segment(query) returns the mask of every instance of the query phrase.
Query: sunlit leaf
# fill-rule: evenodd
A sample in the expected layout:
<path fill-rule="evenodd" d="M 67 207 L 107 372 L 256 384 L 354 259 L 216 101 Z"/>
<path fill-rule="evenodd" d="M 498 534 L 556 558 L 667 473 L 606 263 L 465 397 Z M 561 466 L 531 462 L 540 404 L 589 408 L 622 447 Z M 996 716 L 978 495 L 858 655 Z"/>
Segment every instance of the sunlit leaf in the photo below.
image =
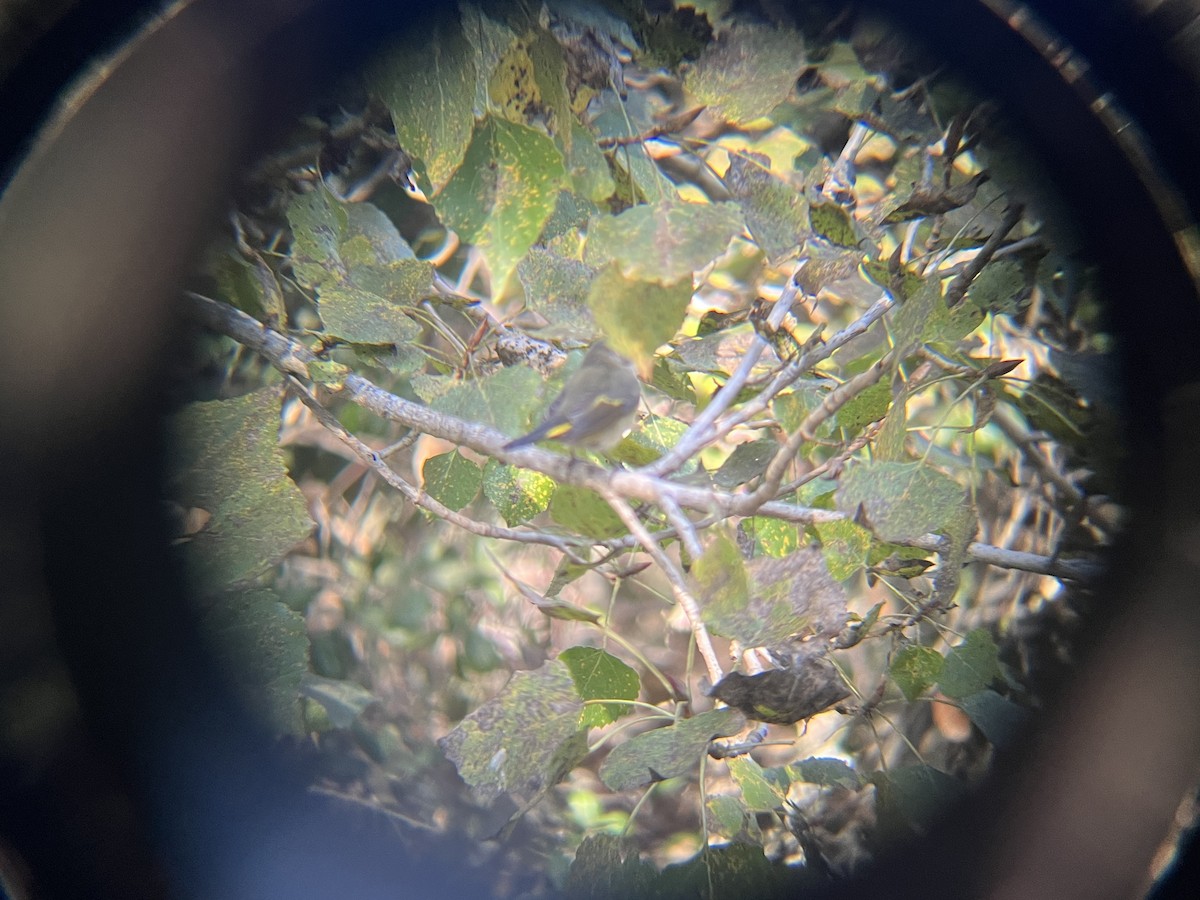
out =
<path fill-rule="evenodd" d="M 559 659 L 564 662 L 572 674 L 578 693 L 583 700 L 615 699 L 636 700 L 640 690 L 640 680 L 636 671 L 620 660 L 603 650 L 590 647 L 572 647 L 559 654 Z M 586 704 L 582 717 L 581 725 L 599 727 L 610 724 L 633 710 L 631 705 L 622 703 Z"/>
<path fill-rule="evenodd" d="M 555 487 L 554 480 L 541 473 L 501 463 L 492 458 L 484 468 L 482 486 L 484 494 L 500 513 L 507 524 L 512 525 L 527 521 L 547 509 Z"/>
<path fill-rule="evenodd" d="M 819 548 L 804 548 L 782 559 L 763 557 L 744 565 L 734 541 L 719 533 L 692 567 L 692 574 L 702 605 L 703 620 L 714 632 L 740 641 L 748 647 L 776 644 L 795 634 L 836 635 L 844 625 L 847 616 L 844 589 L 830 577 Z"/>
<path fill-rule="evenodd" d="M 498 297 L 502 294 L 512 272 L 538 238 L 556 206 L 558 194 L 564 183 L 565 173 L 562 155 L 551 138 L 535 128 L 490 117 L 475 132 L 462 163 L 438 199 L 438 209 L 447 225 L 454 229 L 462 239 L 476 244 L 487 259 L 493 282 L 493 291 Z"/>
<path fill-rule="evenodd" d="M 434 499 L 454 511 L 459 511 L 470 503 L 477 495 L 481 486 L 482 474 L 479 466 L 468 460 L 456 450 L 429 458 L 422 467 L 422 478 L 425 491 Z"/>
<path fill-rule="evenodd" d="M 771 811 L 783 807 L 783 795 L 779 788 L 765 777 L 762 767 L 749 756 L 742 756 L 728 760 L 729 773 L 740 788 L 743 799 L 747 808 L 754 811 Z"/>
<path fill-rule="evenodd" d="M 691 275 L 679 282 L 665 284 L 625 277 L 614 265 L 604 267 L 593 281 L 589 291 L 588 304 L 594 317 L 613 349 L 638 363 L 649 363 L 656 348 L 674 337 L 682 324 L 692 293 Z"/>

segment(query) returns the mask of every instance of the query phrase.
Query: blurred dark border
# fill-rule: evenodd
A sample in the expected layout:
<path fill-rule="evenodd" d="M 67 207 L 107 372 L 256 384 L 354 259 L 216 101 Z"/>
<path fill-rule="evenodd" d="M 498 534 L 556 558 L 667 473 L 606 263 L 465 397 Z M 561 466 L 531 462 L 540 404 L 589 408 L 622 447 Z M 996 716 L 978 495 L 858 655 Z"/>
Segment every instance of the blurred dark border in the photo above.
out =
<path fill-rule="evenodd" d="M 0 406 L 0 546 L 7 570 L 0 620 L 0 720 L 15 712 L 34 721 L 27 733 L 6 724 L 0 759 L 0 861 L 22 859 L 40 896 L 456 896 L 485 896 L 488 874 L 468 869 L 462 844 L 404 845 L 383 828 L 320 803 L 231 700 L 196 642 L 181 577 L 166 554 L 158 488 L 163 450 L 156 384 L 182 327 L 165 318 L 155 357 L 129 358 L 142 384 L 85 363 L 89 341 L 117 340 L 120 335 L 75 333 L 73 315 L 52 331 L 45 357 L 61 351 L 64 367 L 26 388 L 12 375 Z M 985 790 L 919 845 L 899 848 L 863 882 L 844 886 L 836 896 L 1006 895 L 1016 896 L 1011 865 L 1027 870 L 1022 896 L 1079 896 L 1100 863 L 1081 845 L 1053 846 L 1052 815 L 1075 801 L 1105 817 L 1085 825 L 1114 836 L 1113 866 L 1161 836 L 1143 833 L 1173 788 L 1178 800 L 1200 761 L 1195 695 L 1200 627 L 1195 585 L 1200 582 L 1200 495 L 1191 462 L 1199 438 L 1193 385 L 1200 351 L 1200 304 L 1167 226 L 1129 160 L 1073 87 L 1060 80 L 1039 53 L 989 10 L 968 0 L 875 0 L 862 6 L 900 15 L 919 39 L 1006 106 L 1082 223 L 1088 252 L 1100 263 L 1113 326 L 1120 336 L 1132 460 L 1125 489 L 1136 504 L 1130 538 L 1116 549 L 1102 603 L 1111 617 L 1092 634 L 1091 666 L 1047 720 L 1047 730 L 1000 764 Z M 432 4 L 199 0 L 162 28 L 160 66 L 171 60 L 170 39 L 194 26 L 212 45 L 212 70 L 223 74 L 233 113 L 208 121 L 196 106 L 196 157 L 176 160 L 188 176 L 165 184 L 158 230 L 130 232 L 145 242 L 118 273 L 125 281 L 39 295 L 35 281 L 0 301 L 26 308 L 98 304 L 111 328 L 168 310 L 193 240 L 215 220 L 232 171 L 267 143 L 301 102 L 397 28 L 420 28 Z M 1193 3 L 1166 2 L 1144 17 L 1134 2 L 1030 3 L 1090 60 L 1094 78 L 1133 111 L 1185 204 L 1197 210 L 1198 121 Z M 0 159 L 7 172 L 72 76 L 148 18 L 150 4 L 81 0 L 35 44 L 0 87 L 6 120 Z M 1093 896 L 1128 896 L 1141 873 L 1127 868 Z M 23 350 L 22 315 L 0 310 L 10 353 Z M 47 758 L 22 757 L 21 735 L 56 735 Z M 35 227 L 54 235 L 50 221 L 0 221 L 7 242 Z M 59 182 L 92 162 L 85 152 L 67 160 Z M 85 254 L 88 247 L 52 243 L 39 252 Z M 0 259 L 14 267 L 23 259 L 8 245 L 0 244 Z M 161 95 L 198 85 L 168 77 Z M 1120 804 L 1129 794 L 1148 802 L 1125 815 Z M 87 210 L 88 190 L 67 198 Z M 20 864 L 6 871 L 19 884 Z"/>

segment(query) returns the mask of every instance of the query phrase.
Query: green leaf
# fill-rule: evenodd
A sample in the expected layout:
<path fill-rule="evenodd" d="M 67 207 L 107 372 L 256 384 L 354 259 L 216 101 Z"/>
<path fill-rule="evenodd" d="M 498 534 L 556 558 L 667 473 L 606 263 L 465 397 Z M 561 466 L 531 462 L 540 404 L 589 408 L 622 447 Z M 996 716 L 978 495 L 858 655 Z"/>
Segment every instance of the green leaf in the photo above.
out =
<path fill-rule="evenodd" d="M 800 538 L 799 529 L 795 524 L 772 518 L 755 516 L 744 519 L 738 525 L 739 535 L 744 535 L 752 542 L 755 556 L 764 555 L 782 559 L 800 548 Z"/>
<path fill-rule="evenodd" d="M 308 671 L 309 641 L 304 618 L 281 603 L 273 592 L 265 589 L 224 594 L 203 612 L 200 630 L 212 644 L 218 657 L 250 709 L 271 730 L 278 733 L 299 734 L 303 731 L 300 710 L 300 686 Z"/>
<path fill-rule="evenodd" d="M 712 739 L 735 734 L 745 726 L 745 718 L 733 709 L 716 709 L 636 736 L 615 748 L 600 767 L 600 777 L 611 790 L 620 791 L 687 774 L 696 770 Z"/>
<path fill-rule="evenodd" d="M 589 647 L 572 647 L 559 654 L 559 659 L 566 664 L 572 675 L 577 691 L 584 700 L 613 699 L 636 700 L 640 690 L 640 680 L 636 671 L 620 660 L 603 650 Z M 585 704 L 580 725 L 591 727 L 605 726 L 630 713 L 634 707 L 625 703 Z"/>
<path fill-rule="evenodd" d="M 703 620 L 715 633 L 741 641 L 747 648 L 780 643 L 792 635 L 806 633 L 831 636 L 839 632 L 847 618 L 844 589 L 830 577 L 819 549 L 806 548 L 781 559 L 763 557 L 744 565 L 734 541 L 718 532 L 690 573 L 702 602 Z"/>
<path fill-rule="evenodd" d="M 327 332 L 352 343 L 390 345 L 409 344 L 419 336 L 420 328 L 405 312 L 431 291 L 433 268 L 430 263 L 416 259 L 391 222 L 381 212 L 368 204 L 343 205 L 321 186 L 312 192 L 293 198 L 286 213 L 293 232 L 292 263 L 298 282 L 317 292 L 320 313 Z"/>
<path fill-rule="evenodd" d="M 425 491 L 434 499 L 456 512 L 468 505 L 479 492 L 482 478 L 480 466 L 466 459 L 459 451 L 456 450 L 427 459 L 422 467 L 422 476 Z"/>
<path fill-rule="evenodd" d="M 856 226 L 848 211 L 839 204 L 828 202 L 826 203 L 809 205 L 809 224 L 813 233 L 825 239 L 835 246 L 850 249 L 858 248 L 860 237 Z"/>
<path fill-rule="evenodd" d="M 1008 748 L 1019 734 L 1030 716 L 1026 709 L 990 690 L 983 690 L 960 699 L 961 705 L 972 722 L 995 747 L 1002 750 Z"/>
<path fill-rule="evenodd" d="M 180 547 L 189 568 L 210 587 L 217 588 L 252 577 L 272 565 L 313 530 L 305 497 L 288 476 L 284 455 L 278 445 L 280 399 L 276 389 L 264 389 L 235 399 L 194 403 L 172 418 L 170 429 L 175 436 L 174 471 L 169 496 L 185 509 L 198 508 L 210 514 L 205 526 Z"/>
<path fill-rule="evenodd" d="M 1016 312 L 1020 298 L 1027 292 L 1027 278 L 1021 264 L 1011 259 L 998 259 L 989 263 L 972 282 L 966 295 L 980 309 L 996 313 L 1009 313 Z"/>
<path fill-rule="evenodd" d="M 351 286 L 330 283 L 319 288 L 319 309 L 326 332 L 353 343 L 368 344 L 408 344 L 419 337 L 422 328 L 407 315 L 404 307 L 379 295 Z M 402 266 L 398 264 L 394 271 L 398 283 L 410 288 L 429 283 L 431 268 L 427 262 L 410 260 Z"/>
<path fill-rule="evenodd" d="M 967 786 L 941 771 L 923 765 L 916 765 L 873 773 L 870 780 L 876 785 L 880 823 L 886 832 L 908 833 L 915 828 L 923 830 L 932 824 L 937 814 L 964 795 Z"/>
<path fill-rule="evenodd" d="M 571 900 L 608 900 L 619 897 L 637 898 L 650 897 L 660 874 L 652 864 L 641 860 L 633 843 L 615 835 L 598 834 L 587 836 L 577 850 L 564 886 L 564 894 Z"/>
<path fill-rule="evenodd" d="M 912 540 L 931 532 L 944 532 L 965 506 L 965 490 L 948 476 L 919 463 L 893 462 L 865 462 L 848 469 L 843 476 L 837 494 L 838 507 L 853 517 L 861 506 L 865 513 L 868 526 L 881 539 L 891 541 Z"/>
<path fill-rule="evenodd" d="M 945 660 L 936 650 L 918 645 L 909 645 L 901 649 L 894 655 L 889 670 L 890 677 L 909 701 L 915 700 L 940 678 L 943 672 Z"/>
<path fill-rule="evenodd" d="M 589 340 L 600 334 L 586 299 L 597 271 L 583 263 L 536 245 L 518 265 L 516 274 L 524 290 L 526 309 L 544 318 L 548 325 L 538 329 L 540 335 L 573 338 L 577 340 Z"/>
<path fill-rule="evenodd" d="M 550 516 L 557 523 L 573 532 L 593 539 L 602 540 L 618 536 L 626 532 L 625 526 L 606 501 L 590 489 L 566 484 L 558 486 L 550 505 Z"/>
<path fill-rule="evenodd" d="M 843 520 L 816 524 L 811 527 L 820 541 L 825 561 L 831 577 L 837 581 L 844 581 L 865 567 L 867 554 L 873 542 L 870 533 L 850 520 Z"/>
<path fill-rule="evenodd" d="M 598 268 L 613 260 L 622 274 L 631 280 L 671 286 L 685 280 L 690 287 L 694 274 L 725 252 L 730 240 L 742 230 L 741 210 L 734 203 L 696 204 L 673 198 L 654 203 L 635 206 L 616 216 L 597 214 L 589 223 L 585 261 Z"/>
<path fill-rule="evenodd" d="M 457 21 L 441 21 L 413 31 L 391 48 L 369 72 L 368 82 L 390 110 L 399 143 L 409 154 L 423 163 L 435 194 L 442 190 L 462 161 L 473 128 L 477 74 L 474 52 Z"/>
<path fill-rule="evenodd" d="M 887 413 L 892 401 L 891 386 L 885 381 L 880 381 L 865 389 L 845 403 L 836 413 L 837 423 L 846 430 L 848 435 L 855 435 L 867 425 L 882 419 Z"/>
<path fill-rule="evenodd" d="M 721 795 L 708 798 L 709 827 L 715 833 L 731 841 L 761 845 L 763 837 L 761 829 L 758 825 L 756 813 L 749 809 L 739 796 L 731 795 Z"/>
<path fill-rule="evenodd" d="M 784 797 L 776 785 L 768 781 L 761 766 L 749 756 L 741 756 L 728 760 L 728 766 L 730 774 L 739 787 L 746 807 L 753 811 L 772 811 L 782 808 Z"/>
<path fill-rule="evenodd" d="M 927 326 L 937 306 L 943 306 L 941 282 L 935 277 L 929 277 L 913 294 L 904 301 L 894 313 L 893 324 L 894 343 L 897 357 L 904 358 L 911 354 L 921 342 Z"/>
<path fill-rule="evenodd" d="M 653 415 L 644 418 L 634 430 L 621 441 L 609 454 L 615 460 L 633 467 L 646 465 L 656 460 L 675 445 L 687 429 L 687 425 L 679 420 Z M 684 467 L 684 473 L 694 468 L 694 463 Z"/>
<path fill-rule="evenodd" d="M 947 652 L 944 669 L 939 680 L 939 689 L 951 698 L 963 698 L 983 690 L 1000 676 L 997 647 L 991 635 L 984 629 L 976 629 L 968 634 L 964 642 Z"/>
<path fill-rule="evenodd" d="M 414 376 L 412 383 L 415 391 L 432 409 L 470 421 L 486 424 L 514 437 L 526 431 L 533 415 L 548 402 L 548 387 L 534 370 L 525 366 L 511 366 L 487 375 L 464 381 L 449 376 Z"/>
<path fill-rule="evenodd" d="M 596 321 L 614 350 L 636 362 L 650 362 L 656 348 L 674 337 L 683 323 L 692 294 L 692 283 L 690 275 L 683 280 L 669 284 L 627 278 L 613 266 L 607 266 L 593 281 L 589 291 L 588 304 Z"/>
<path fill-rule="evenodd" d="M 463 240 L 475 243 L 485 256 L 491 273 L 493 294 L 498 298 L 503 294 L 510 275 L 538 238 L 555 208 L 565 177 L 562 154 L 547 135 L 531 127 L 490 117 L 475 132 L 461 166 L 447 184 L 439 198 L 438 208 L 445 223 L 456 231 Z"/>
<path fill-rule="evenodd" d="M 327 678 L 309 674 L 304 677 L 301 689 L 304 696 L 319 703 L 327 712 L 330 723 L 337 728 L 349 728 L 368 707 L 375 703 L 379 702 L 379 698 L 358 684 L 351 681 Z"/>
<path fill-rule="evenodd" d="M 766 255 L 771 264 L 776 265 L 798 249 L 799 236 L 805 232 L 808 221 L 803 194 L 770 170 L 770 158 L 760 153 L 747 152 L 731 156 L 729 168 L 724 180 L 741 208 L 750 234 Z"/>
<path fill-rule="evenodd" d="M 661 872 L 659 896 L 673 898 L 724 898 L 737 897 L 756 898 L 796 896 L 795 885 L 792 881 L 794 873 L 789 867 L 781 863 L 772 863 L 766 858 L 762 846 L 757 844 L 736 843 L 720 847 L 709 847 L 687 862 L 669 866 Z"/>
<path fill-rule="evenodd" d="M 843 786 L 854 789 L 861 787 L 861 781 L 856 771 L 844 761 L 834 758 L 810 757 L 787 767 L 789 775 L 795 780 L 823 786 Z"/>
<path fill-rule="evenodd" d="M 570 145 L 565 151 L 566 171 L 574 192 L 594 203 L 600 203 L 612 196 L 616 188 L 608 163 L 592 132 L 582 126 L 577 119 L 572 119 L 570 127 Z"/>
<path fill-rule="evenodd" d="M 565 753 L 570 756 L 580 734 L 579 720 L 583 707 L 566 664 L 551 659 L 536 671 L 516 672 L 498 696 L 469 715 L 437 743 L 481 802 L 489 803 L 505 792 L 537 793 L 555 784 L 569 768 Z"/>
<path fill-rule="evenodd" d="M 695 64 L 685 75 L 684 85 L 696 98 L 732 123 L 744 123 L 765 115 L 788 96 L 805 64 L 802 37 L 790 29 L 761 25 L 739 24 L 722 31 L 708 46 Z"/>
<path fill-rule="evenodd" d="M 348 274 L 340 258 L 339 247 L 347 228 L 347 214 L 344 207 L 321 185 L 311 192 L 293 197 L 288 207 L 286 214 L 293 233 L 291 256 L 294 274 L 302 286 L 313 288 L 329 280 L 346 280 Z"/>
<path fill-rule="evenodd" d="M 507 465 L 491 458 L 484 468 L 482 486 L 484 494 L 510 526 L 527 521 L 547 509 L 557 484 L 550 478 L 542 473 Z"/>
<path fill-rule="evenodd" d="M 773 438 L 738 444 L 734 450 L 713 476 L 713 481 L 720 489 L 731 490 L 748 482 L 764 473 L 780 446 Z"/>

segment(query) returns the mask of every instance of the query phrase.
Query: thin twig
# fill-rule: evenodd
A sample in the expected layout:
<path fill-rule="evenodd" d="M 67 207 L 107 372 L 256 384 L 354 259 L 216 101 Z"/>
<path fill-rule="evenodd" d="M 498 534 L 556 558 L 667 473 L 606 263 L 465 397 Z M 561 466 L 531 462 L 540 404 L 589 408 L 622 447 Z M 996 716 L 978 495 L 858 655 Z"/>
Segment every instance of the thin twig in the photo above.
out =
<path fill-rule="evenodd" d="M 687 617 L 699 652 L 705 663 L 711 683 L 717 684 L 724 674 L 719 660 L 702 619 L 699 603 L 692 594 L 683 573 L 665 552 L 654 537 L 646 528 L 627 501 L 612 489 L 600 489 L 600 494 L 659 566 L 671 584 L 675 598 Z"/>

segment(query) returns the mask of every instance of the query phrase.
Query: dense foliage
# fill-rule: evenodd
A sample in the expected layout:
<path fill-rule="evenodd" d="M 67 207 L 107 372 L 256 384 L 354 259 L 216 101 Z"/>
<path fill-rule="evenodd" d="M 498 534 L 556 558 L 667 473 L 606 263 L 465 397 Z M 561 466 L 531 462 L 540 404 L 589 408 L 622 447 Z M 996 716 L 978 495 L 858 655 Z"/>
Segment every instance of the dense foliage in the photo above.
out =
<path fill-rule="evenodd" d="M 204 326 L 177 420 L 179 548 L 202 584 L 211 634 L 268 722 L 321 760 L 314 788 L 392 818 L 403 829 L 464 830 L 477 839 L 501 892 L 560 886 L 583 896 L 656 890 L 718 895 L 784 877 L 771 863 L 801 863 L 810 877 L 843 875 L 865 864 L 881 841 L 912 831 L 986 769 L 991 749 L 1011 738 L 1066 655 L 1062 641 L 1074 612 L 1063 583 L 1085 584 L 1117 522 L 1096 449 L 1112 415 L 1086 274 L 1067 252 L 1070 232 L 1041 218 L 1020 148 L 1002 135 L 996 116 L 877 25 L 842 15 L 830 23 L 728 21 L 713 3 L 652 14 L 629 4 L 564 2 L 460 7 L 385 54 L 300 122 L 289 144 L 247 173 L 230 224 L 184 302 Z M 588 346 L 600 338 L 635 363 L 643 383 L 642 414 L 632 431 L 606 456 L 503 446 L 536 424 Z M 637 851 L 660 863 L 695 858 L 660 875 Z"/>

